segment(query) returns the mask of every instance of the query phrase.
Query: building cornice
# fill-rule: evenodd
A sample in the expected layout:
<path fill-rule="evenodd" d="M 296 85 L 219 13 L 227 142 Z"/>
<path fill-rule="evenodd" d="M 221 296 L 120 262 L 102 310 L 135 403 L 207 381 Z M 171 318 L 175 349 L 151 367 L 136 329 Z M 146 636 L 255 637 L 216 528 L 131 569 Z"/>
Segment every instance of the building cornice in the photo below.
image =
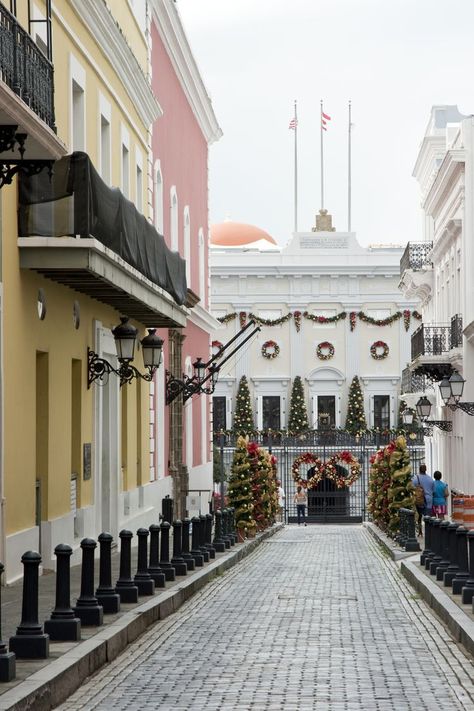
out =
<path fill-rule="evenodd" d="M 225 327 L 205 309 L 200 304 L 196 304 L 193 308 L 188 311 L 188 323 L 191 323 L 197 327 L 208 333 L 215 331 L 224 329 Z"/>
<path fill-rule="evenodd" d="M 422 207 L 428 215 L 435 216 L 440 207 L 446 202 L 447 196 L 452 188 L 455 181 L 464 170 L 465 156 L 465 149 L 455 149 L 447 152 L 428 193 L 422 203 Z"/>
<path fill-rule="evenodd" d="M 105 3 L 94 0 L 70 0 L 70 5 L 91 34 L 107 61 L 111 62 L 141 120 L 147 127 L 164 114 L 153 92 L 149 82 L 114 18 Z"/>
<path fill-rule="evenodd" d="M 210 98 L 207 92 L 191 50 L 175 3 L 171 0 L 151 0 L 153 15 L 159 34 L 172 63 L 179 81 L 206 140 L 209 145 L 218 140 L 222 135 L 222 131 L 217 121 Z"/>

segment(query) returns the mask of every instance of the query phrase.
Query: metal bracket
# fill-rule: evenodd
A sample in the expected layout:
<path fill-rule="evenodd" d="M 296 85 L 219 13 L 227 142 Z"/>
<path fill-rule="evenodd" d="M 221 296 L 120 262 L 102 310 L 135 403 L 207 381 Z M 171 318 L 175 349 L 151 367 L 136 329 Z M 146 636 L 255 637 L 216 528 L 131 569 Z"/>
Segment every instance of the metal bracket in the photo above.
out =
<path fill-rule="evenodd" d="M 120 378 L 120 387 L 127 383 L 130 384 L 134 378 L 139 378 L 149 382 L 153 379 L 154 374 L 157 368 L 150 366 L 145 374 L 140 373 L 135 367 L 128 363 L 121 363 L 119 368 L 115 368 L 106 360 L 100 357 L 88 347 L 88 390 L 92 383 L 100 380 L 102 386 L 107 383 L 109 374 L 113 373 Z"/>
<path fill-rule="evenodd" d="M 45 168 L 48 170 L 49 178 L 52 178 L 54 160 L 4 160 L 0 159 L 0 189 L 6 184 L 11 184 L 13 179 L 16 174 L 21 173 L 26 176 L 30 176 L 38 174 Z"/>
<path fill-rule="evenodd" d="M 431 430 L 434 426 L 446 432 L 452 432 L 452 422 L 448 421 L 425 421 L 423 424 L 428 426 Z"/>
<path fill-rule="evenodd" d="M 458 402 L 455 407 L 455 409 L 460 409 L 464 412 L 471 416 L 474 416 L 474 402 Z"/>

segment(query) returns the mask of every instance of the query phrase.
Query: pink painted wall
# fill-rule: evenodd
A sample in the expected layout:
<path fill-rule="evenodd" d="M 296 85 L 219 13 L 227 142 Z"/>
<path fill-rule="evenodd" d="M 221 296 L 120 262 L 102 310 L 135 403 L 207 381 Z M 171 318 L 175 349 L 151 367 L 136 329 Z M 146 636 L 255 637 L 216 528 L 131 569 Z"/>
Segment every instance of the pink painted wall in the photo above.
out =
<path fill-rule="evenodd" d="M 201 297 L 201 305 L 206 308 L 208 304 L 208 278 L 204 279 L 205 295 L 199 294 L 199 255 L 198 234 L 201 227 L 205 236 L 204 259 L 204 269 L 207 276 L 208 262 L 208 146 L 180 83 L 154 22 L 151 29 L 152 47 L 152 88 L 163 110 L 163 116 L 154 123 L 152 139 L 153 167 L 159 158 L 163 183 L 163 224 L 165 241 L 170 247 L 170 188 L 175 185 L 178 199 L 178 220 L 179 252 L 184 257 L 184 208 L 189 205 L 191 234 L 190 246 L 191 280 L 188 286 Z M 191 357 L 192 363 L 199 355 L 205 360 L 209 359 L 210 343 L 209 334 L 190 323 L 185 330 L 186 339 L 183 345 L 183 368 L 187 357 Z M 201 408 L 196 397 L 196 404 L 193 408 L 193 462 L 186 462 L 188 467 L 201 465 L 201 432 L 203 425 L 208 430 L 209 416 L 205 424 L 201 422 Z M 169 430 L 166 409 L 165 442 L 168 448 Z M 167 347 L 164 352 L 165 368 L 168 361 Z M 205 461 L 209 461 L 210 453 L 206 452 Z M 167 334 L 162 332 L 160 336 L 167 340 Z M 170 459 L 166 451 L 165 463 Z M 187 441 L 185 431 L 183 441 Z"/>

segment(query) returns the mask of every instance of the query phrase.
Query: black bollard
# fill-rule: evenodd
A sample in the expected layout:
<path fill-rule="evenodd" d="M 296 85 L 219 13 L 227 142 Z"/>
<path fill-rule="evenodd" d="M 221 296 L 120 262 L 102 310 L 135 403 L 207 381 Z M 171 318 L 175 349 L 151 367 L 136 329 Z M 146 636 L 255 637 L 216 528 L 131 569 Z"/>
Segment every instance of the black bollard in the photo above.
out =
<path fill-rule="evenodd" d="M 225 544 L 222 538 L 222 510 L 217 510 L 215 514 L 215 525 L 213 545 L 217 553 L 218 552 L 225 552 Z"/>
<path fill-rule="evenodd" d="M 187 565 L 182 556 L 182 523 L 179 519 L 172 523 L 173 529 L 173 556 L 171 560 L 171 563 L 175 570 L 176 574 L 182 576 L 187 575 Z"/>
<path fill-rule="evenodd" d="M 147 539 L 149 535 L 148 529 L 144 528 L 139 528 L 137 531 L 138 543 L 137 570 L 134 579 L 134 583 L 138 588 L 139 595 L 146 596 L 153 595 L 155 590 L 155 584 L 148 570 L 148 560 Z"/>
<path fill-rule="evenodd" d="M 83 626 L 99 626 L 103 624 L 103 609 L 94 594 L 94 552 L 97 545 L 94 539 L 85 538 L 81 541 L 82 555 L 81 580 L 81 588 L 80 595 L 76 602 L 76 606 L 73 608 L 76 616 L 79 617 Z"/>
<path fill-rule="evenodd" d="M 226 536 L 229 541 L 231 546 L 235 545 L 237 539 L 233 532 L 233 512 L 231 508 L 227 506 L 227 525 Z"/>
<path fill-rule="evenodd" d="M 199 530 L 199 549 L 203 557 L 205 563 L 209 562 L 210 558 L 209 552 L 205 544 L 206 526 L 206 516 L 202 514 L 198 517 L 200 521 Z"/>
<path fill-rule="evenodd" d="M 1 599 L 0 601 L 0 682 L 8 682 L 14 679 L 16 675 L 16 657 L 14 653 L 8 651 L 7 644 L 2 640 L 1 625 Z M 3 563 L 0 563 L 0 595 L 1 593 L 1 577 L 4 571 L 4 567 Z"/>
<path fill-rule="evenodd" d="M 467 536 L 469 563 L 469 576 L 465 584 L 462 589 L 462 604 L 471 604 L 474 596 L 474 530 L 469 530 Z"/>
<path fill-rule="evenodd" d="M 49 657 L 49 635 L 44 633 L 43 629 L 38 620 L 38 602 L 39 590 L 38 586 L 39 566 L 42 558 L 37 552 L 27 551 L 21 558 L 24 568 L 22 606 L 22 616 L 20 624 L 17 628 L 16 635 L 11 637 L 9 641 L 9 649 L 20 659 L 44 659 Z"/>
<path fill-rule="evenodd" d="M 235 520 L 235 507 L 231 507 L 228 509 L 230 512 L 230 534 L 233 538 L 234 542 L 234 544 L 237 543 L 237 536 Z"/>
<path fill-rule="evenodd" d="M 449 556 L 449 548 L 448 529 L 450 525 L 450 521 L 442 521 L 440 527 L 441 549 L 442 560 L 441 561 L 436 568 L 436 579 L 442 582 L 444 573 L 448 568 L 450 563 Z"/>
<path fill-rule="evenodd" d="M 195 571 L 195 562 L 190 552 L 190 534 L 189 530 L 191 522 L 189 518 L 185 518 L 182 522 L 182 556 L 187 566 L 188 571 Z"/>
<path fill-rule="evenodd" d="M 215 559 L 216 551 L 212 543 L 212 526 L 213 518 L 212 514 L 208 513 L 205 517 L 206 518 L 205 525 L 205 545 L 208 551 L 209 551 L 209 555 L 211 559 Z"/>
<path fill-rule="evenodd" d="M 468 559 L 467 538 L 468 530 L 462 526 L 459 526 L 456 532 L 457 551 L 457 555 L 456 555 L 459 568 L 459 572 L 455 576 L 452 582 L 452 593 L 458 595 L 462 593 L 462 588 L 466 583 L 466 582 L 469 577 L 468 568 Z"/>
<path fill-rule="evenodd" d="M 420 556 L 420 563 L 423 567 L 427 556 L 432 552 L 431 547 L 432 520 L 430 516 L 424 516 L 423 518 L 425 526 L 425 533 L 424 544 L 425 546 Z"/>
<path fill-rule="evenodd" d="M 134 583 L 131 576 L 131 540 L 133 536 L 132 532 L 128 530 L 122 530 L 119 535 L 121 541 L 120 558 L 120 569 L 119 578 L 116 583 L 116 592 L 119 594 L 121 603 L 138 603 L 138 588 Z"/>
<path fill-rule="evenodd" d="M 165 588 L 165 576 L 159 565 L 159 538 L 160 526 L 157 524 L 153 524 L 149 526 L 150 536 L 149 561 L 148 571 L 155 583 L 155 588 Z"/>
<path fill-rule="evenodd" d="M 425 569 L 431 572 L 431 567 L 432 563 L 439 562 L 441 561 L 442 557 L 440 554 L 440 527 L 441 521 L 438 519 L 432 518 L 431 537 L 431 543 L 432 553 L 428 554 L 425 559 Z"/>
<path fill-rule="evenodd" d="M 68 545 L 64 544 L 60 544 L 55 547 L 54 552 L 57 560 L 56 567 L 56 592 L 55 607 L 49 620 L 45 621 L 44 630 L 53 641 L 77 641 L 81 639 L 81 622 L 79 618 L 75 616 L 74 612 L 70 604 L 70 558 L 72 554 L 72 548 Z"/>
<path fill-rule="evenodd" d="M 113 536 L 109 533 L 103 532 L 98 537 L 100 549 L 99 580 L 99 585 L 96 591 L 96 596 L 99 603 L 103 608 L 104 614 L 112 614 L 117 613 L 120 609 L 120 596 L 112 585 L 111 548 L 113 540 Z"/>
<path fill-rule="evenodd" d="M 169 543 L 170 523 L 163 521 L 160 526 L 161 534 L 160 562 L 160 566 L 164 573 L 167 581 L 175 581 L 175 570 L 170 562 L 169 555 Z"/>
<path fill-rule="evenodd" d="M 222 539 L 224 542 L 226 550 L 227 548 L 228 550 L 231 546 L 230 540 L 227 534 L 228 528 L 228 511 L 225 507 L 222 511 Z"/>
<path fill-rule="evenodd" d="M 199 547 L 200 537 L 200 527 L 201 523 L 199 517 L 193 517 L 191 521 L 192 527 L 192 545 L 191 554 L 194 560 L 197 567 L 202 567 L 204 563 L 204 559 Z"/>
<path fill-rule="evenodd" d="M 453 522 L 448 525 L 448 539 L 449 559 L 450 563 L 443 576 L 443 583 L 445 587 L 451 587 L 454 578 L 459 570 L 459 566 L 457 560 L 457 543 L 456 532 L 459 524 Z"/>
<path fill-rule="evenodd" d="M 416 536 L 415 515 L 415 511 L 407 509 L 405 512 L 405 541 L 404 543 L 405 551 L 410 552 L 415 552 L 421 550 Z"/>

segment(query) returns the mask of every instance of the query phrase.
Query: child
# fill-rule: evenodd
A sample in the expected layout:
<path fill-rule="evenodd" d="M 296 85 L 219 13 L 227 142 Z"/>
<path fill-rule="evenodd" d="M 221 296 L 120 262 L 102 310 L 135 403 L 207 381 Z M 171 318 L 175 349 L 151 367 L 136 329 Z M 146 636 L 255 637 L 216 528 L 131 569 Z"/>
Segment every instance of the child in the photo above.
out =
<path fill-rule="evenodd" d="M 433 508 L 434 515 L 441 520 L 444 520 L 447 510 L 446 501 L 449 495 L 448 485 L 444 482 L 441 481 L 442 475 L 440 471 L 435 471 L 433 475 L 434 477 Z"/>

